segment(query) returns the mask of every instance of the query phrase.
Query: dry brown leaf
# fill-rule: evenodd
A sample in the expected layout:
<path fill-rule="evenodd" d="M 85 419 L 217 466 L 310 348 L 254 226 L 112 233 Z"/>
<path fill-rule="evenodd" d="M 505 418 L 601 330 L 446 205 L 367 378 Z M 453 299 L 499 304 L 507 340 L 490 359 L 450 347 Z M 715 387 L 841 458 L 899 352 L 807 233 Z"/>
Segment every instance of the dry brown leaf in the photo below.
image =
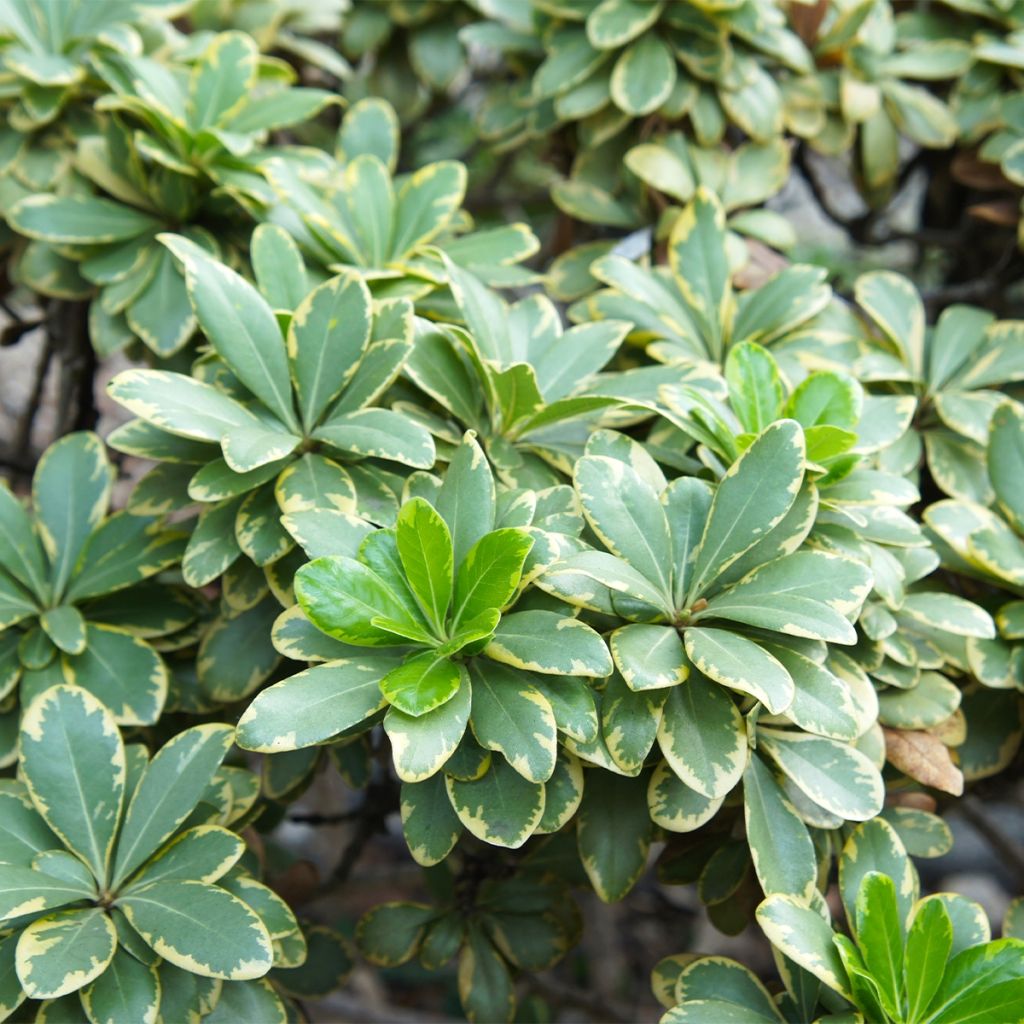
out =
<path fill-rule="evenodd" d="M 979 159 L 975 151 L 963 151 L 956 154 L 951 163 L 951 174 L 955 180 L 970 187 L 985 191 L 1011 189 L 1013 185 L 1003 174 L 998 164 Z"/>
<path fill-rule="evenodd" d="M 949 750 L 937 737 L 927 732 L 883 728 L 887 757 L 892 765 L 920 783 L 956 796 L 962 795 L 964 783 L 963 774 L 953 763 Z"/>
<path fill-rule="evenodd" d="M 829 0 L 819 0 L 809 3 L 805 1 L 792 3 L 789 7 L 789 17 L 791 25 L 806 45 L 813 46 L 817 39 L 820 28 L 829 7 Z"/>
<path fill-rule="evenodd" d="M 978 219 L 1001 226 L 1009 227 L 1015 225 L 1020 217 L 1019 204 L 1011 200 L 1003 200 L 970 205 L 967 209 L 968 214 Z"/>
<path fill-rule="evenodd" d="M 886 806 L 908 808 L 930 812 L 935 812 L 937 808 L 937 800 L 929 794 L 919 791 L 907 791 L 905 792 L 895 792 L 887 794 L 885 801 Z"/>
<path fill-rule="evenodd" d="M 749 238 L 745 240 L 750 259 L 747 264 L 734 275 L 734 282 L 738 288 L 745 290 L 759 287 L 789 265 L 788 259 L 758 240 Z"/>

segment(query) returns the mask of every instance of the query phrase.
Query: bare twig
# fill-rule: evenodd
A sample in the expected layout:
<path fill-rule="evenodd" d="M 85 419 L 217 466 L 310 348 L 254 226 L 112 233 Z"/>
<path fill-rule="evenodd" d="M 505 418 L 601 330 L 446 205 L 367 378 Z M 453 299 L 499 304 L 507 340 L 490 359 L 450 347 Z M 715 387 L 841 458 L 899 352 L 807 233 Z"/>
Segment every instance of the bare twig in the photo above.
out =
<path fill-rule="evenodd" d="M 548 976 L 530 975 L 525 978 L 526 984 L 542 997 L 562 1006 L 572 1006 L 586 1011 L 592 1024 L 626 1024 L 636 1019 L 636 1014 L 626 1006 L 609 999 L 602 993 L 589 991 L 571 986 Z"/>
<path fill-rule="evenodd" d="M 32 431 L 36 416 L 41 403 L 42 395 L 53 352 L 49 334 L 44 334 L 41 351 L 35 368 L 32 387 L 18 421 L 11 443 L 12 454 L 20 460 L 31 461 L 30 447 Z"/>
<path fill-rule="evenodd" d="M 955 806 L 978 834 L 984 838 L 998 855 L 1006 867 L 1015 873 L 1020 887 L 1024 887 L 1024 848 L 1004 832 L 985 812 L 981 803 L 975 796 L 969 794 L 962 797 Z"/>

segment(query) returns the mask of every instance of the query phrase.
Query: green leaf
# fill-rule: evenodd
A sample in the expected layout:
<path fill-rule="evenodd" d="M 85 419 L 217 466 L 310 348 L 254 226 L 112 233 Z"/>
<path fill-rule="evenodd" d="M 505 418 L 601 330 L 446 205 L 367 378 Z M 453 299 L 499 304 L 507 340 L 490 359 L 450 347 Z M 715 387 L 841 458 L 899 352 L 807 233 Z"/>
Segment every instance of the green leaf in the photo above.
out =
<path fill-rule="evenodd" d="M 52 243 L 75 245 L 95 245 L 133 238 L 160 226 L 159 221 L 125 204 L 97 197 L 81 195 L 33 195 L 21 200 L 7 214 L 8 222 L 22 235 Z"/>
<path fill-rule="evenodd" d="M 462 203 L 466 191 L 467 173 L 463 164 L 453 161 L 440 161 L 423 167 L 408 177 L 398 192 L 393 234 L 390 247 L 392 259 L 399 260 L 431 240 L 444 229 Z"/>
<path fill-rule="evenodd" d="M 67 600 L 76 602 L 122 589 L 152 576 L 179 560 L 185 550 L 182 533 L 162 530 L 159 525 L 146 517 L 120 512 L 108 517 L 90 536 L 84 548 L 77 568 L 70 581 L 67 592 Z"/>
<path fill-rule="evenodd" d="M 392 174 L 395 170 L 400 132 L 398 117 L 390 103 L 378 97 L 366 97 L 351 105 L 343 117 L 338 136 L 338 150 L 348 161 L 363 153 L 373 153 L 386 165 Z"/>
<path fill-rule="evenodd" d="M 751 755 L 744 773 L 744 814 L 748 841 L 755 872 L 765 894 L 786 893 L 799 899 L 809 900 L 816 886 L 818 872 L 817 857 L 807 829 L 771 772 L 759 757 Z"/>
<path fill-rule="evenodd" d="M 992 418 L 991 431 L 988 442 L 988 469 L 994 491 L 1000 506 L 1005 512 L 1018 533 L 1024 533 L 1024 443 L 1024 417 L 1014 405 L 1007 403 L 996 410 Z"/>
<path fill-rule="evenodd" d="M 115 886 L 124 880 L 170 837 L 197 805 L 235 738 L 233 730 L 227 725 L 206 724 L 185 730 L 166 743 L 148 764 L 128 807 L 118 842 L 113 874 Z"/>
<path fill-rule="evenodd" d="M 268 979 L 262 978 L 254 980 L 224 982 L 220 990 L 216 1005 L 203 1019 L 210 1024 L 232 1024 L 241 1020 L 258 1021 L 262 1024 L 286 1024 L 290 1018 L 284 1002 Z"/>
<path fill-rule="evenodd" d="M 610 551 L 623 559 L 660 589 L 669 603 L 672 552 L 667 518 L 655 492 L 630 466 L 616 459 L 588 455 L 577 461 L 574 472 L 574 483 L 588 521 L 595 532 Z"/>
<path fill-rule="evenodd" d="M 211 385 L 184 375 L 167 371 L 134 369 L 117 374 L 108 387 L 108 392 L 115 400 L 145 421 L 170 433 L 199 441 L 220 442 L 225 433 L 233 429 L 260 427 L 260 421 L 241 404 Z"/>
<path fill-rule="evenodd" d="M 239 899 L 222 889 L 197 881 L 165 880 L 122 895 L 116 902 L 137 932 L 164 959 L 177 966 L 203 976 L 235 980 L 258 978 L 270 969 L 273 958 L 270 936 L 258 915 Z"/>
<path fill-rule="evenodd" d="M 712 819 L 722 805 L 724 798 L 708 798 L 687 786 L 675 773 L 666 762 L 661 762 L 651 776 L 647 796 L 649 813 L 653 822 L 661 828 L 674 832 L 693 832 Z"/>
<path fill-rule="evenodd" d="M 97 908 L 63 910 L 35 921 L 22 932 L 17 945 L 16 957 L 17 973 L 26 994 L 33 999 L 57 999 L 88 984 L 107 969 L 116 949 L 116 932 L 108 914 Z"/>
<path fill-rule="evenodd" d="M 301 568 L 295 575 L 296 597 L 310 621 L 328 635 L 345 642 L 362 646 L 394 646 L 402 642 L 395 632 L 377 624 L 388 621 L 412 630 L 414 635 L 427 636 L 423 625 L 416 621 L 416 616 L 380 576 L 361 562 L 342 556 L 317 558 Z"/>
<path fill-rule="evenodd" d="M 882 1006 L 890 1016 L 898 1015 L 901 1002 L 903 967 L 904 924 L 897 903 L 895 884 L 892 879 L 878 872 L 870 871 L 863 877 L 856 901 L 857 941 L 865 963 L 877 987 Z"/>
<path fill-rule="evenodd" d="M 710 1000 L 717 999 L 734 1006 L 746 1008 L 759 1020 L 771 1020 L 778 1021 L 783 1019 L 771 996 L 754 974 L 736 962 L 723 956 L 701 956 L 682 968 L 676 986 L 679 1002 L 686 1005 L 698 1000 Z"/>
<path fill-rule="evenodd" d="M 140 962 L 122 948 L 118 948 L 103 974 L 81 991 L 82 1004 L 91 1020 L 99 1020 L 107 1024 L 146 1024 L 156 1020 L 161 996 L 157 969 Z"/>
<path fill-rule="evenodd" d="M 101 523 L 108 509 L 112 480 L 112 471 L 101 440 L 94 433 L 82 432 L 66 436 L 48 448 L 40 460 L 33 478 L 32 492 L 36 526 L 52 567 L 51 574 L 54 596 L 61 595 L 91 532 Z"/>
<path fill-rule="evenodd" d="M 736 561 L 784 518 L 794 501 L 802 483 L 804 468 L 804 444 L 801 428 L 794 420 L 780 420 L 768 427 L 730 468 L 717 487 L 696 557 L 686 603 L 691 604 L 713 583 L 714 579 Z"/>
<path fill-rule="evenodd" d="M 653 831 L 643 794 L 646 785 L 644 780 L 634 780 L 603 771 L 592 771 L 588 775 L 581 806 L 577 819 L 577 840 L 580 857 L 588 877 L 600 899 L 605 902 L 614 902 L 622 898 L 632 889 L 645 869 Z"/>
<path fill-rule="evenodd" d="M 716 359 L 721 358 L 725 337 L 730 327 L 733 300 L 729 266 L 725 244 L 725 214 L 717 195 L 701 185 L 692 200 L 676 219 L 669 241 L 669 259 L 675 280 L 686 302 L 689 312 L 700 326 L 711 354 Z"/>
<path fill-rule="evenodd" d="M 563 749 L 558 752 L 554 771 L 545 784 L 545 808 L 540 822 L 535 830 L 535 834 L 550 834 L 558 831 L 566 825 L 575 814 L 581 802 L 584 786 L 583 768 L 578 758 Z"/>
<path fill-rule="evenodd" d="M 254 229 L 250 245 L 250 256 L 256 280 L 260 290 L 274 309 L 295 310 L 307 295 L 309 290 L 308 279 L 301 253 L 294 239 L 281 227 L 275 224 L 261 223 Z"/>
<path fill-rule="evenodd" d="M 40 624 L 55 645 L 61 650 L 71 654 L 81 654 L 86 645 L 86 624 L 81 614 L 74 606 L 63 605 L 56 608 L 49 609 L 40 616 Z"/>
<path fill-rule="evenodd" d="M 79 687 L 59 685 L 47 690 L 31 704 L 22 717 L 20 741 L 20 771 L 38 811 L 63 842 L 86 861 L 97 879 L 105 882 L 124 795 L 125 752 L 113 715 L 93 696 Z"/>
<path fill-rule="evenodd" d="M 270 753 L 297 749 L 319 743 L 363 722 L 386 704 L 380 689 L 380 679 L 398 663 L 395 656 L 368 654 L 360 656 L 358 661 L 336 660 L 305 670 L 262 691 L 243 713 L 238 723 L 237 742 L 242 748 Z"/>
<path fill-rule="evenodd" d="M 120 629 L 89 623 L 86 628 L 86 650 L 80 655 L 63 657 L 63 669 L 66 680 L 86 690 L 103 702 L 120 725 L 151 725 L 157 721 L 165 704 L 169 682 L 167 667 L 154 649 L 144 640 Z"/>
<path fill-rule="evenodd" d="M 951 952 L 953 932 L 949 917 L 941 903 L 937 901 L 928 901 L 919 905 L 908 930 L 903 967 L 903 984 L 906 995 L 907 1016 L 909 1020 L 920 1020 L 940 985 Z"/>
<path fill-rule="evenodd" d="M 639 3 L 634 0 L 603 0 L 600 4 L 589 13 L 586 19 L 586 27 L 588 39 L 596 47 L 603 49 L 614 49 L 635 38 L 653 25 L 662 12 L 658 5 Z"/>
<path fill-rule="evenodd" d="M 380 681 L 381 692 L 391 705 L 407 715 L 418 717 L 442 705 L 451 699 L 465 680 L 465 669 L 433 650 L 414 655 L 386 674 Z"/>
<path fill-rule="evenodd" d="M 239 474 L 248 474 L 269 464 L 279 462 L 296 450 L 303 440 L 297 434 L 285 432 L 277 423 L 268 428 L 263 426 L 228 427 L 220 441 L 225 461 L 230 469 Z"/>
<path fill-rule="evenodd" d="M 777 894 L 768 897 L 757 909 L 756 916 L 757 922 L 771 943 L 780 951 L 827 986 L 848 999 L 850 995 L 847 975 L 833 941 L 832 929 L 819 913 L 792 896 Z"/>
<path fill-rule="evenodd" d="M 615 663 L 627 685 L 636 692 L 675 686 L 685 681 L 690 673 L 682 642 L 675 627 L 635 623 L 617 629 L 610 635 L 610 648 Z"/>
<path fill-rule="evenodd" d="M 438 772 L 457 749 L 465 733 L 469 721 L 472 697 L 471 687 L 464 678 L 455 695 L 443 705 L 418 717 L 407 715 L 395 708 L 389 709 L 384 721 L 384 728 L 390 741 L 396 773 L 403 782 L 421 782 Z"/>
<path fill-rule="evenodd" d="M 78 881 L 49 875 L 34 867 L 5 864 L 0 865 L 0 921 L 6 921 L 50 910 L 94 896 L 94 888 Z"/>
<path fill-rule="evenodd" d="M 335 414 L 313 432 L 313 437 L 342 452 L 368 457 L 385 459 L 421 469 L 428 469 L 433 466 L 436 456 L 433 440 L 427 431 L 407 417 L 392 410 L 373 408 Z"/>
<path fill-rule="evenodd" d="M 61 844 L 34 809 L 25 791 L 20 789 L 0 790 L 0 864 L 24 867 L 30 866 L 38 853 L 58 848 Z"/>
<path fill-rule="evenodd" d="M 783 665 L 792 677 L 795 685 L 793 701 L 786 711 L 786 716 L 805 731 L 843 741 L 854 741 L 863 730 L 855 700 L 845 682 L 826 668 L 800 652 L 781 645 L 769 645 L 768 649 Z"/>
<path fill-rule="evenodd" d="M 494 636 L 484 652 L 494 660 L 519 668 L 544 674 L 602 677 L 609 675 L 613 667 L 610 655 L 600 635 L 577 619 L 546 610 L 533 610 L 513 613 L 502 617 Z"/>
<path fill-rule="evenodd" d="M 643 117 L 658 109 L 668 98 L 676 81 L 676 60 L 668 46 L 656 33 L 644 33 L 625 50 L 618 59 L 613 70 L 610 83 L 612 100 L 619 109 L 634 117 Z"/>
<path fill-rule="evenodd" d="M 990 1020 L 1011 1019 L 1018 1010 L 1024 993 L 1021 960 L 1024 944 L 1021 940 L 1006 938 L 967 949 L 959 953 L 948 963 L 941 983 L 927 1010 L 929 1024 L 957 1024 Z"/>
<path fill-rule="evenodd" d="M 711 598 L 706 609 L 693 617 L 698 621 L 708 618 L 723 618 L 795 636 L 847 644 L 855 643 L 856 634 L 848 618 L 857 614 L 872 585 L 872 575 L 867 567 L 858 562 L 825 552 L 804 550 L 778 558 L 756 569 L 720 595 Z"/>
<path fill-rule="evenodd" d="M 467 555 L 495 526 L 495 492 L 493 476 L 488 462 L 473 433 L 469 431 L 465 434 L 451 459 L 436 501 L 436 508 L 445 520 L 450 530 L 454 549 L 455 564 L 461 572 Z"/>
<path fill-rule="evenodd" d="M 285 344 L 273 312 L 254 287 L 232 270 L 209 256 L 204 250 L 180 236 L 164 234 L 159 238 L 184 265 L 188 290 L 201 327 L 210 343 L 244 385 L 255 395 L 291 430 L 299 432 L 290 389 Z"/>
<path fill-rule="evenodd" d="M 356 491 L 350 475 L 341 465 L 321 455 L 308 452 L 282 470 L 275 484 L 275 495 L 281 511 L 286 514 L 321 509 L 350 513 L 355 511 Z"/>
<path fill-rule="evenodd" d="M 766 650 L 743 635 L 725 630 L 689 627 L 684 634 L 684 646 L 689 659 L 703 674 L 724 686 L 751 695 L 761 702 L 774 714 L 784 713 L 793 700 L 795 688 L 792 678 L 781 662 Z"/>
<path fill-rule="evenodd" d="M 920 379 L 924 372 L 925 320 L 924 308 L 916 289 L 906 278 L 888 271 L 874 271 L 858 277 L 855 286 L 855 296 L 859 305 L 866 310 L 888 339 L 898 350 L 908 368 Z"/>
<path fill-rule="evenodd" d="M 11 492 L 6 483 L 0 483 L 0 564 L 35 595 L 42 600 L 47 594 L 47 571 L 43 550 L 28 513 L 22 504 Z"/>
<path fill-rule="evenodd" d="M 453 590 L 453 551 L 451 535 L 443 518 L 425 499 L 416 497 L 405 503 L 401 508 L 396 525 L 396 537 L 399 553 L 408 583 L 428 618 L 438 631 L 444 631 Z"/>
<path fill-rule="evenodd" d="M 739 418 L 744 430 L 751 433 L 759 433 L 778 418 L 784 397 L 784 393 L 776 362 L 765 348 L 752 342 L 740 342 L 730 348 L 725 364 L 725 375 L 729 388 L 730 405 Z M 799 420 L 805 426 L 811 425 Z"/>
<path fill-rule="evenodd" d="M 732 790 L 744 772 L 748 755 L 748 746 L 743 720 L 731 697 L 720 688 L 701 675 L 693 673 L 687 682 L 670 690 L 663 712 L 658 734 L 659 745 L 670 767 L 685 784 L 708 799 L 721 799 Z"/>
<path fill-rule="evenodd" d="M 331 402 L 352 378 L 369 344 L 371 325 L 370 293 L 359 274 L 347 273 L 325 282 L 307 295 L 295 310 L 288 330 L 287 347 L 289 362 L 304 426 L 309 430 L 315 426 Z"/>
<path fill-rule="evenodd" d="M 476 781 L 460 781 L 446 775 L 445 782 L 451 804 L 463 825 L 472 835 L 489 844 L 511 849 L 516 849 L 524 844 L 539 823 L 543 813 L 545 793 L 543 784 L 528 781 L 503 759 L 494 759 L 488 772 Z"/>
<path fill-rule="evenodd" d="M 434 915 L 434 909 L 423 904 L 396 901 L 379 904 L 360 918 L 356 928 L 356 940 L 361 951 L 372 964 L 383 967 L 399 966 L 412 958 L 418 949 L 427 925 Z"/>
<path fill-rule="evenodd" d="M 192 827 L 182 832 L 144 864 L 130 884 L 134 887 L 144 886 L 153 882 L 168 879 L 190 880 L 214 883 L 233 867 L 245 851 L 245 844 L 237 834 L 217 825 L 208 824 Z"/>
<path fill-rule="evenodd" d="M 472 663 L 472 700 L 471 721 L 473 733 L 480 744 L 487 749 L 500 752 L 514 769 L 529 781 L 539 783 L 549 781 L 554 770 L 557 749 L 556 738 L 556 720 L 550 704 L 543 694 L 532 685 L 530 676 L 504 666 L 477 660 Z"/>
<path fill-rule="evenodd" d="M 125 317 L 128 326 L 158 356 L 167 358 L 181 350 L 196 330 L 196 317 L 189 301 L 185 282 L 170 253 L 162 250 L 154 250 L 152 260 L 154 267 L 151 277 L 126 308 Z"/>
<path fill-rule="evenodd" d="M 289 969 L 286 974 L 278 975 L 275 980 L 279 990 L 296 999 L 317 999 L 324 998 L 344 983 L 352 972 L 354 965 L 354 952 L 348 939 L 333 928 L 320 925 L 307 925 L 302 929 L 307 943 L 307 959 L 301 966 Z"/>
<path fill-rule="evenodd" d="M 489 1024 L 493 1022 L 512 1021 L 515 1010 L 515 989 L 508 967 L 490 940 L 485 936 L 477 925 L 473 924 L 468 929 L 468 938 L 461 951 L 458 968 L 458 985 L 460 1001 L 469 1020 L 477 1024 Z"/>
<path fill-rule="evenodd" d="M 874 817 L 881 809 L 884 797 L 884 787 L 879 772 L 866 756 L 854 748 L 823 737 L 812 736 L 808 734 L 759 728 L 759 745 L 802 792 L 814 802 L 848 820 L 859 821 Z"/>
<path fill-rule="evenodd" d="M 254 39 L 245 32 L 231 31 L 216 35 L 194 65 L 190 76 L 187 109 L 189 127 L 195 133 L 212 126 L 222 124 L 247 104 L 258 75 L 259 51 Z"/>
<path fill-rule="evenodd" d="M 501 609 L 509 602 L 519 586 L 525 561 L 534 543 L 534 538 L 521 529 L 505 528 L 486 533 L 468 550 L 458 567 L 455 583 L 452 623 L 455 629 L 492 609 Z"/>
<path fill-rule="evenodd" d="M 462 831 L 462 827 L 448 797 L 443 775 L 437 774 L 421 783 L 402 783 L 400 805 L 403 832 L 413 859 L 422 866 L 429 867 L 439 863 L 445 859 L 454 847 Z"/>

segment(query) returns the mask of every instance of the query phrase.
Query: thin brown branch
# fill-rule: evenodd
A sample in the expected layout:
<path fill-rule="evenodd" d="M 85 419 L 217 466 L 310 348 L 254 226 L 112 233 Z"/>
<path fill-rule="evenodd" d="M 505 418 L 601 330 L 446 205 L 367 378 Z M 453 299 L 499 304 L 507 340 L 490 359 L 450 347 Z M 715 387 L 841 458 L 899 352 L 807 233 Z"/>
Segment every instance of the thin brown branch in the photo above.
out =
<path fill-rule="evenodd" d="M 605 995 L 568 985 L 549 976 L 537 975 L 530 975 L 524 978 L 527 985 L 539 995 L 559 1006 L 571 1006 L 585 1011 L 591 1024 L 628 1024 L 636 1019 L 636 1013 L 624 1005 L 608 999 Z"/>
<path fill-rule="evenodd" d="M 1019 888 L 1024 888 L 1024 847 L 1009 836 L 989 817 L 980 801 L 972 793 L 962 797 L 954 806 L 978 834 L 987 841 L 1006 867 L 1016 875 Z"/>

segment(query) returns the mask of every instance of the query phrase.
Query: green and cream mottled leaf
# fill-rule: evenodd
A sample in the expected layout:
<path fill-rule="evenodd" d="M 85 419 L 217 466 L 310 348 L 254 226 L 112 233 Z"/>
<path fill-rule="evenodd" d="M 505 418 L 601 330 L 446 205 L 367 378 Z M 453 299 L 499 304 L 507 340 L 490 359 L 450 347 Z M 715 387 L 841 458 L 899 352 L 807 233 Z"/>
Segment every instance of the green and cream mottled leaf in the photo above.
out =
<path fill-rule="evenodd" d="M 224 890 L 198 881 L 164 880 L 121 896 L 117 902 L 134 928 L 159 956 L 177 966 L 196 974 L 228 980 L 243 980 L 262 977 L 274 963 L 270 937 L 261 919 L 243 902 Z"/>
<path fill-rule="evenodd" d="M 691 662 L 703 674 L 723 686 L 749 694 L 761 702 L 774 714 L 784 713 L 793 701 L 795 688 L 792 678 L 781 662 L 766 650 L 745 636 L 728 630 L 690 627 L 686 631 L 684 637 L 685 650 Z"/>
<path fill-rule="evenodd" d="M 578 758 L 564 749 L 559 749 L 553 773 L 545 784 L 545 803 L 543 815 L 535 830 L 535 834 L 550 834 L 558 831 L 572 819 L 580 805 L 584 787 L 584 771 Z"/>
<path fill-rule="evenodd" d="M 750 756 L 743 776 L 744 814 L 748 842 L 755 872 L 765 895 L 786 894 L 802 900 L 809 900 L 816 884 L 818 872 L 817 857 L 808 831 L 771 771 L 758 756 Z"/>
<path fill-rule="evenodd" d="M 545 790 L 543 784 L 530 782 L 522 776 L 503 759 L 494 759 L 488 772 L 478 780 L 464 782 L 446 776 L 445 782 L 451 804 L 463 825 L 470 833 L 484 842 L 505 848 L 516 849 L 524 844 L 539 823 L 544 812 Z"/>
<path fill-rule="evenodd" d="M 469 722 L 472 699 L 472 689 L 467 676 L 452 698 L 438 708 L 416 717 L 405 714 L 394 707 L 389 709 L 384 721 L 384 728 L 390 741 L 396 773 L 403 782 L 420 782 L 431 777 L 445 764 L 459 746 Z"/>
<path fill-rule="evenodd" d="M 430 712 L 450 700 L 467 679 L 466 670 L 436 650 L 409 656 L 402 664 L 394 668 L 380 680 L 380 690 L 390 705 L 406 715 L 417 717 Z"/>
<path fill-rule="evenodd" d="M 765 751 L 792 782 L 814 802 L 848 820 L 861 821 L 874 817 L 881 809 L 884 796 L 884 787 L 879 771 L 864 754 L 852 747 L 827 738 L 801 733 L 762 728 L 758 732 L 759 747 Z"/>
<path fill-rule="evenodd" d="M 794 420 L 780 420 L 768 427 L 729 469 L 716 489 L 700 544 L 697 550 L 687 600 L 689 605 L 713 584 L 713 580 L 759 541 L 761 537 L 780 522 L 793 504 L 803 479 L 805 450 L 802 430 Z"/>
<path fill-rule="evenodd" d="M 316 425 L 331 402 L 352 378 L 369 343 L 371 328 L 371 296 L 361 277 L 355 273 L 346 273 L 326 281 L 311 292 L 296 307 L 288 329 L 287 350 L 289 365 L 303 422 L 307 430 Z"/>
<path fill-rule="evenodd" d="M 83 432 L 68 435 L 49 447 L 40 460 L 33 477 L 32 494 L 36 528 L 51 565 L 51 579 L 54 595 L 58 597 L 62 594 L 90 534 L 101 523 L 108 509 L 112 482 L 112 470 L 101 440 L 94 433 Z"/>
<path fill-rule="evenodd" d="M 161 1002 L 161 991 L 157 969 L 142 963 L 122 948 L 118 948 L 104 972 L 81 992 L 82 1005 L 91 1020 L 101 1021 L 105 1024 L 156 1024 Z"/>
<path fill-rule="evenodd" d="M 472 697 L 471 726 L 475 737 L 484 748 L 501 753 L 512 767 L 528 781 L 538 783 L 547 782 L 555 768 L 556 749 L 556 718 L 546 697 L 532 685 L 531 676 L 503 665 L 477 660 L 471 665 Z"/>
<path fill-rule="evenodd" d="M 512 613 L 502 617 L 494 636 L 485 649 L 488 657 L 513 667 L 544 674 L 604 677 L 611 673 L 613 664 L 607 648 L 599 634 L 578 619 L 542 609 Z"/>
<path fill-rule="evenodd" d="M 244 385 L 270 409 L 286 427 L 297 431 L 299 425 L 294 410 L 284 341 L 272 310 L 256 289 L 230 268 L 212 258 L 201 248 L 181 236 L 165 234 L 159 237 L 184 266 L 189 294 L 201 327 L 210 343 Z"/>
<path fill-rule="evenodd" d="M 686 785 L 664 760 L 655 769 L 651 777 L 647 792 L 648 808 L 652 821 L 658 826 L 671 832 L 693 832 L 712 819 L 722 805 L 725 797 L 709 798 Z"/>
<path fill-rule="evenodd" d="M 436 774 L 422 782 L 402 784 L 400 809 L 404 836 L 414 860 L 422 866 L 428 867 L 443 861 L 454 847 L 462 831 L 462 826 L 452 807 L 442 774 Z"/>
<path fill-rule="evenodd" d="M 237 742 L 242 748 L 270 753 L 297 749 L 320 743 L 364 721 L 386 704 L 379 685 L 384 675 L 398 664 L 398 657 L 391 655 L 361 654 L 359 660 L 343 659 L 333 660 L 306 670 L 273 685 L 260 693 L 244 712 L 238 723 Z"/>
<path fill-rule="evenodd" d="M 19 936 L 16 952 L 16 966 L 19 979 L 26 994 L 33 999 L 57 999 L 88 984 L 105 971 L 115 952 L 117 940 L 115 928 L 104 910 L 90 907 L 60 911 L 34 921 Z"/>
<path fill-rule="evenodd" d="M 768 897 L 757 909 L 756 916 L 757 922 L 769 940 L 778 950 L 827 986 L 845 997 L 850 998 L 848 977 L 832 940 L 833 933 L 829 924 L 819 913 L 792 896 L 777 894 Z"/>
<path fill-rule="evenodd" d="M 60 685 L 43 692 L 22 715 L 19 758 L 21 773 L 37 810 L 63 842 L 86 861 L 97 879 L 105 882 L 124 797 L 126 763 L 123 743 L 113 717 L 97 699 L 82 688 Z"/>
<path fill-rule="evenodd" d="M 643 795 L 647 783 L 641 779 L 636 780 L 597 770 L 587 773 L 583 799 L 577 818 L 577 840 L 580 857 L 587 875 L 599 897 L 606 902 L 616 901 L 624 897 L 636 883 L 645 868 L 653 830 Z"/>
<path fill-rule="evenodd" d="M 659 745 L 670 767 L 687 786 L 709 799 L 721 799 L 732 790 L 742 775 L 747 761 L 747 739 L 742 717 L 728 693 L 701 675 L 693 674 L 687 682 L 671 690 L 664 706 L 658 733 Z"/>

